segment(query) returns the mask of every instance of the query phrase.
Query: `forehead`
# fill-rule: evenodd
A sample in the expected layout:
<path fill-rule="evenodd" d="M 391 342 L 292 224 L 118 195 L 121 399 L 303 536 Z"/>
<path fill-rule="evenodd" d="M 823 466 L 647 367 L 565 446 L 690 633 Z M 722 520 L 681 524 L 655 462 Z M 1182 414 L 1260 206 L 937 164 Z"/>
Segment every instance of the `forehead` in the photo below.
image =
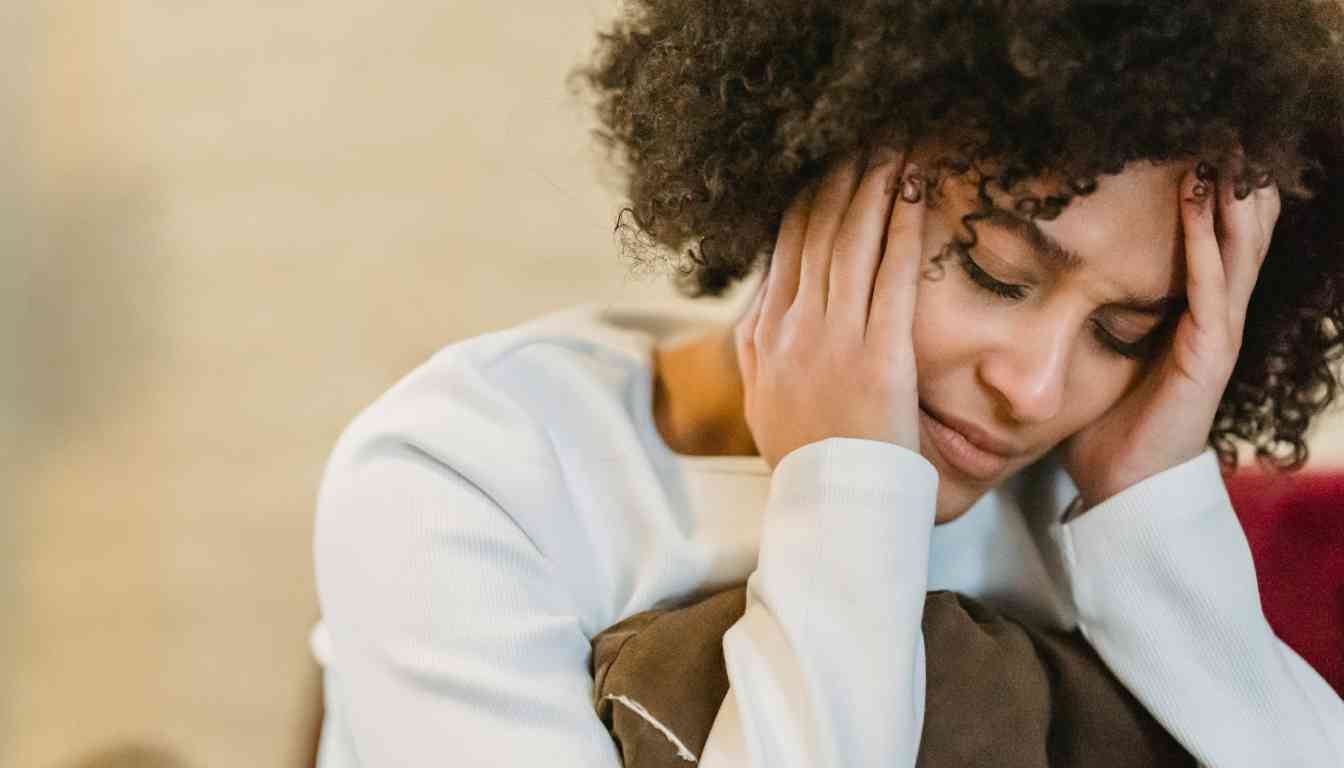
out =
<path fill-rule="evenodd" d="M 1129 164 L 1120 174 L 1098 177 L 1096 189 L 1090 195 L 1077 197 L 1052 221 L 1034 220 L 1038 228 L 1081 259 L 1077 272 L 1121 292 L 1161 293 L 1178 289 L 1183 272 L 1183 241 L 1178 200 L 1179 182 L 1189 163 L 1154 164 L 1141 162 Z M 959 217 L 977 208 L 975 178 L 951 177 L 946 188 L 950 212 Z M 1058 187 L 1052 180 L 1027 182 L 1019 194 L 1043 195 L 1054 194 Z M 997 207 L 1013 212 L 1013 199 L 991 184 L 985 189 Z M 989 226 L 987 222 L 977 222 L 977 232 L 984 236 L 987 228 L 994 230 L 994 237 L 1024 238 L 1011 227 Z"/>

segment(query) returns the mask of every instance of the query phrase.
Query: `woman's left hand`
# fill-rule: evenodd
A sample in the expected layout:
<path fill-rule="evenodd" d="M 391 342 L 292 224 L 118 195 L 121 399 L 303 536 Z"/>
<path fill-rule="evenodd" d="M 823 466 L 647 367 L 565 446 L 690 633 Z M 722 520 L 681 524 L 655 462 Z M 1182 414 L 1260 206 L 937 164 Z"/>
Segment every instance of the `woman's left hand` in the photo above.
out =
<path fill-rule="evenodd" d="M 1168 346 L 1139 383 L 1098 420 L 1064 441 L 1061 448 L 1062 463 L 1079 489 L 1084 511 L 1146 478 L 1195 458 L 1206 448 L 1216 412 L 1240 351 L 1247 307 L 1280 212 L 1281 200 L 1276 185 L 1255 189 L 1245 200 L 1236 200 L 1229 180 L 1216 185 L 1211 177 L 1202 181 L 1192 168 L 1181 181 L 1179 202 L 1184 233 L 1187 276 L 1187 303 Z"/>

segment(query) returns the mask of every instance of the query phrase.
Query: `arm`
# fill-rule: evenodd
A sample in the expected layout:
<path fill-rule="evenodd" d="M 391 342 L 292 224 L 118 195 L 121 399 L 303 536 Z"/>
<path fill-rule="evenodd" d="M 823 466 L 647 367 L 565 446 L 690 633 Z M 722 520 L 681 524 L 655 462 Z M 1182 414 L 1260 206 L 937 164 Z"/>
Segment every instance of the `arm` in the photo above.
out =
<path fill-rule="evenodd" d="M 701 757 L 703 768 L 749 765 L 772 766 L 914 766 L 918 750 L 924 715 L 925 661 L 921 623 L 927 579 L 927 561 L 937 493 L 938 473 L 924 457 L 894 444 L 863 439 L 831 438 L 803 446 L 784 457 L 776 467 L 764 519 L 758 567 L 748 579 L 745 613 L 724 636 L 723 646 L 730 688 Z"/>
<path fill-rule="evenodd" d="M 920 430 L 912 325 L 921 272 L 924 212 L 923 175 L 894 148 L 881 148 L 861 163 L 856 152 L 840 159 L 819 186 L 796 195 L 783 217 L 765 284 L 734 331 L 747 422 L 758 450 L 775 471 L 763 520 L 758 566 L 747 582 L 745 614 L 724 636 L 724 655 L 730 679 L 726 718 L 718 718 L 705 749 L 709 768 L 732 764 L 787 766 L 914 765 L 923 721 L 925 660 L 920 623 L 938 484 L 937 470 L 919 454 Z"/>
<path fill-rule="evenodd" d="M 590 637 L 559 572 L 484 488 L 425 451 L 399 440 L 362 438 L 323 480 L 315 540 L 319 598 L 331 642 L 328 672 L 333 750 L 345 743 L 362 766 L 416 765 L 432 759 L 453 766 L 546 765 L 617 768 L 621 760 L 606 728 L 593 711 Z M 760 563 L 752 578 L 750 608 L 724 641 L 734 713 L 741 714 L 747 740 L 727 741 L 743 758 L 725 762 L 705 749 L 702 764 L 754 766 L 913 765 L 922 725 L 925 663 L 920 626 L 937 481 L 936 470 L 919 455 L 887 442 L 834 438 L 800 448 L 777 466 L 765 515 Z"/>
<path fill-rule="evenodd" d="M 1344 765 L 1344 702 L 1303 659 L 1274 635 L 1262 612 L 1252 554 L 1223 484 L 1215 455 L 1210 449 L 1191 460 L 1139 482 L 1051 530 L 1068 572 L 1081 631 L 1116 675 L 1154 715 L 1202 764 L 1210 766 Z"/>
<path fill-rule="evenodd" d="M 591 710 L 590 644 L 573 605 L 549 562 L 497 504 L 465 478 L 411 445 L 390 441 L 365 445 L 361 457 L 324 479 L 314 542 L 322 616 L 331 636 L 331 664 L 344 721 L 325 726 L 342 730 L 360 764 L 369 768 L 436 764 L 467 767 L 542 765 L 581 768 L 619 767 L 621 761 L 605 728 Z"/>

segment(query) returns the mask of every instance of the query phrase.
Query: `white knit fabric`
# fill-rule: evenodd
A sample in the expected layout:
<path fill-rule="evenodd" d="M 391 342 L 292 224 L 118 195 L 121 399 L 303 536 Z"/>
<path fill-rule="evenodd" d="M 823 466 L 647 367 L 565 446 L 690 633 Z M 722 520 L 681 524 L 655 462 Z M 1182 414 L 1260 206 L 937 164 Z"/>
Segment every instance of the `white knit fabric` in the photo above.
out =
<path fill-rule="evenodd" d="M 925 654 L 919 619 L 926 590 L 953 589 L 1049 627 L 1080 628 L 1115 674 L 1201 763 L 1212 766 L 1344 766 L 1344 704 L 1312 668 L 1274 636 L 1261 611 L 1251 556 L 1210 452 L 1144 481 L 1062 525 L 1058 517 L 1077 494 L 1066 474 L 1046 459 L 987 494 L 966 515 L 947 525 L 932 525 L 939 476 L 923 456 L 888 443 L 836 437 L 798 448 L 771 471 L 760 457 L 687 457 L 670 452 L 652 421 L 652 347 L 658 340 L 700 329 L 711 321 L 691 310 L 584 305 L 445 347 L 354 418 L 331 453 L 319 491 L 314 550 L 322 620 L 311 633 L 312 652 L 325 668 L 326 711 L 319 757 L 320 768 L 404 766 L 526 766 L 616 768 L 620 757 L 592 705 L 590 637 L 628 616 L 695 592 L 747 582 L 747 611 L 723 638 L 731 689 L 698 762 L 703 766 L 914 766 L 924 716 Z"/>

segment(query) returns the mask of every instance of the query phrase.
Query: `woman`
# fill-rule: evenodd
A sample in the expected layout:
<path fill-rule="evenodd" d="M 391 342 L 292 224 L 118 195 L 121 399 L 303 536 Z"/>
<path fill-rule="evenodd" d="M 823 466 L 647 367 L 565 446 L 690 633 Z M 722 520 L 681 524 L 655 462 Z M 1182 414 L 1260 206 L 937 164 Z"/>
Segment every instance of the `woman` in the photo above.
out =
<path fill-rule="evenodd" d="M 1191 754 L 1207 765 L 1344 764 L 1344 703 L 1264 622 L 1250 554 L 1221 482 L 1242 440 L 1267 464 L 1294 470 L 1306 459 L 1305 428 L 1337 393 L 1328 364 L 1343 348 L 1344 229 L 1339 216 L 1344 75 L 1339 7 L 1305 2 L 1130 4 L 1071 3 L 713 2 L 645 0 L 628 7 L 581 78 L 598 93 L 605 138 L 626 162 L 636 256 L 686 247 L 680 285 L 689 296 L 716 295 L 764 264 L 767 278 L 735 323 L 721 327 L 681 312 L 581 307 L 446 347 L 355 418 L 333 451 L 320 492 L 314 551 L 324 621 L 313 634 L 328 692 L 320 765 L 619 765 L 619 756 L 590 705 L 589 638 L 625 617 L 689 595 L 747 581 L 747 611 L 723 638 L 731 686 L 699 761 L 707 765 L 913 765 L 924 715 L 924 650 L 918 619 L 927 589 L 954 589 L 1056 628 L 1078 627 L 1120 680 Z"/>

